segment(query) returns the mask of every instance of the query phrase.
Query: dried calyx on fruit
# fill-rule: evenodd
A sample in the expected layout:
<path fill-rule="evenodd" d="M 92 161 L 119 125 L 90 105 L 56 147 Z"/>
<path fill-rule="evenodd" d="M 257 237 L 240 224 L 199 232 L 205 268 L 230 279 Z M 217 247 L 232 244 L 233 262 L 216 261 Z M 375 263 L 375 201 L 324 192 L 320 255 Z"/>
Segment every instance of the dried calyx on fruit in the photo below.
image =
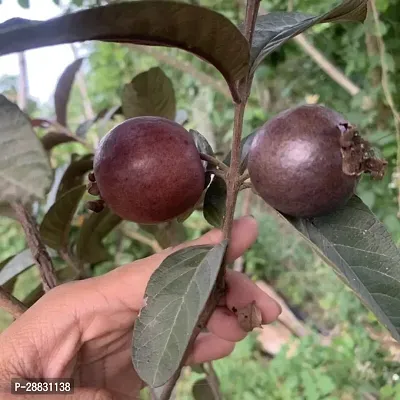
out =
<path fill-rule="evenodd" d="M 285 214 L 300 217 L 312 217 L 328 213 L 343 205 L 354 193 L 361 174 L 368 173 L 375 179 L 381 179 L 385 172 L 387 161 L 376 158 L 369 143 L 360 136 L 359 131 L 337 112 L 319 105 L 304 105 L 281 112 L 262 126 L 253 142 L 249 153 L 248 168 L 250 177 L 255 190 L 268 204 Z"/>
<path fill-rule="evenodd" d="M 136 117 L 125 121 L 112 129 L 101 141 L 94 157 L 94 172 L 89 175 L 88 193 L 100 196 L 100 200 L 89 202 L 88 207 L 92 210 L 98 212 L 106 205 L 123 219 L 145 224 L 153 224 L 171 220 L 185 212 L 194 206 L 200 198 L 204 188 L 205 178 L 205 173 L 200 156 L 191 135 L 180 125 L 170 120 L 159 117 Z"/>

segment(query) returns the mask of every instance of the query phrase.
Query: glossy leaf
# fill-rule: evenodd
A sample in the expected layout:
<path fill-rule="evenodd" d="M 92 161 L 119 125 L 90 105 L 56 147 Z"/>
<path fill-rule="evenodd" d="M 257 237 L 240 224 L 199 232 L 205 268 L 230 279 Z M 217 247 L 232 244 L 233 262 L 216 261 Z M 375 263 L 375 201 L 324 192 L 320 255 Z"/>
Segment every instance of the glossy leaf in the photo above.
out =
<path fill-rule="evenodd" d="M 374 313 L 381 323 L 387 327 L 395 339 L 400 341 L 400 251 L 394 243 L 390 235 L 384 226 L 362 202 L 358 197 L 354 196 L 346 205 L 331 214 L 317 218 L 305 219 L 288 218 L 288 219 L 301 234 L 312 243 L 317 252 L 331 265 L 338 274 L 357 294 L 360 298 Z"/>
<path fill-rule="evenodd" d="M 189 247 L 178 251 L 167 257 L 156 270 L 151 277 L 145 292 L 146 303 L 135 323 L 133 338 L 133 350 L 132 359 L 134 367 L 141 379 L 152 387 L 157 387 L 162 385 L 171 378 L 180 365 L 194 328 L 214 286 L 215 281 L 227 247 L 227 240 L 216 246 L 201 246 Z"/>
<path fill-rule="evenodd" d="M 99 213 L 91 213 L 85 220 L 80 230 L 76 248 L 78 258 L 85 262 L 92 263 L 96 263 L 104 261 L 108 259 L 109 255 L 106 249 L 102 243 L 102 241 L 106 235 L 114 229 L 122 220 L 107 208 Z"/>
<path fill-rule="evenodd" d="M 258 130 L 254 131 L 246 137 L 241 140 L 240 155 L 240 172 L 242 173 L 246 170 L 249 152 L 253 141 L 258 132 Z M 229 152 L 225 158 L 224 163 L 229 166 L 230 165 L 231 157 L 231 152 Z"/>
<path fill-rule="evenodd" d="M 57 84 L 54 96 L 55 108 L 57 122 L 63 126 L 67 126 L 67 112 L 68 102 L 70 95 L 75 76 L 82 64 L 83 60 L 84 59 L 80 58 L 72 62 L 65 70 L 61 76 Z M 1 36 L 1 30 L 0 33 Z"/>
<path fill-rule="evenodd" d="M 213 226 L 218 228 L 222 227 L 226 209 L 226 197 L 227 189 L 226 184 L 223 178 L 215 176 L 207 190 L 204 198 L 203 215 L 207 222 Z"/>
<path fill-rule="evenodd" d="M 213 64 L 223 75 L 228 83 L 235 101 L 240 99 L 234 82 L 245 76 L 248 70 L 249 50 L 248 43 L 237 27 L 224 16 L 209 9 L 194 5 L 177 2 L 159 1 L 136 1 L 93 8 L 71 13 L 46 21 L 33 21 L 16 18 L 8 21 L 0 25 L 0 55 L 12 53 L 39 47 L 90 40 L 96 40 L 116 42 L 175 47 L 189 51 Z"/>
<path fill-rule="evenodd" d="M 80 185 L 63 194 L 50 208 L 46 214 L 40 226 L 40 232 L 43 242 L 48 246 L 59 251 L 68 245 L 68 237 L 72 219 L 77 209 L 79 203 L 86 189 L 86 185 Z"/>
<path fill-rule="evenodd" d="M 47 155 L 35 133 L 29 120 L 15 104 L 7 100 L 4 96 L 0 95 L 0 201 L 12 202 L 18 200 L 26 204 L 32 199 L 43 199 L 47 190 L 51 184 L 52 178 L 52 172 Z"/>
<path fill-rule="evenodd" d="M 357 21 L 364 21 L 367 14 L 367 4 L 368 0 L 345 0 L 339 5 L 327 13 L 320 16 L 316 16 L 295 12 L 272 12 L 258 17 L 256 23 L 251 49 L 250 64 L 253 72 L 266 56 L 290 39 L 319 23 L 334 22 Z"/>
<path fill-rule="evenodd" d="M 193 384 L 192 391 L 193 398 L 196 400 L 216 400 L 216 398 L 214 395 L 213 391 L 206 378 L 205 378 L 198 380 Z"/>
<path fill-rule="evenodd" d="M 47 151 L 51 150 L 52 148 L 61 144 L 72 142 L 80 142 L 79 138 L 76 137 L 66 133 L 60 132 L 48 132 L 48 133 L 44 135 L 41 139 L 42 144 L 44 149 Z"/>
<path fill-rule="evenodd" d="M 57 194 L 56 199 L 59 199 L 62 195 L 66 193 L 72 189 L 80 185 L 84 182 L 85 174 L 89 171 L 93 169 L 93 154 L 88 154 L 72 160 L 70 164 L 66 170 L 62 179 L 59 185 Z"/>
<path fill-rule="evenodd" d="M 134 77 L 132 81 L 124 86 L 122 97 L 122 105 L 124 116 L 130 118 L 141 116 L 158 116 L 174 120 L 176 113 L 176 105 L 175 92 L 171 80 L 165 74 L 162 69 L 158 67 L 154 67 Z"/>

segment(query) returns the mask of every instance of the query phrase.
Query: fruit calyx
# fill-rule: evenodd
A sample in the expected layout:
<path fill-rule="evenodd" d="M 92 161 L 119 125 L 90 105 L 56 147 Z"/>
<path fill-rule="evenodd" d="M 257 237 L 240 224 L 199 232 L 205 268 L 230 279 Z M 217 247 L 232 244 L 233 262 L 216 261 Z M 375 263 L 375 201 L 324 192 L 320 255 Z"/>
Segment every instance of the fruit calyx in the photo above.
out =
<path fill-rule="evenodd" d="M 376 157 L 374 151 L 369 142 L 361 137 L 357 128 L 357 127 L 347 123 L 343 123 L 338 125 L 341 132 L 340 140 L 342 159 L 343 157 L 342 169 L 344 174 L 351 176 L 359 176 L 363 173 L 369 173 L 373 179 L 377 180 L 382 179 L 385 173 L 387 165 L 387 161 Z"/>

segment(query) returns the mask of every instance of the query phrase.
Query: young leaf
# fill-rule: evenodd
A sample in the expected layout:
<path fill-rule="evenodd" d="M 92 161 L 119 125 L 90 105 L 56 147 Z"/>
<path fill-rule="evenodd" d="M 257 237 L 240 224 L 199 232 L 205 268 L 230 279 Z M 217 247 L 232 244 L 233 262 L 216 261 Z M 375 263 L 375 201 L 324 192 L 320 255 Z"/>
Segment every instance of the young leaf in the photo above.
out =
<path fill-rule="evenodd" d="M 204 379 L 197 380 L 193 385 L 192 390 L 193 398 L 196 400 L 217 400 L 212 389 L 207 380 L 208 379 L 202 378 Z"/>
<path fill-rule="evenodd" d="M 166 258 L 156 270 L 151 277 L 145 292 L 146 306 L 142 309 L 134 327 L 132 360 L 134 367 L 140 378 L 152 387 L 157 387 L 162 385 L 171 378 L 180 365 L 194 328 L 212 290 L 227 247 L 227 240 L 216 246 L 194 246 L 179 250 Z"/>
<path fill-rule="evenodd" d="M 20 109 L 13 103 L 7 100 L 4 96 L 0 95 L 0 201 L 11 202 L 17 200 L 26 204 L 32 199 L 42 199 L 51 184 L 52 178 L 52 172 L 47 155 L 43 148 L 32 127 L 30 121 Z"/>
<path fill-rule="evenodd" d="M 180 48 L 191 52 L 213 64 L 222 74 L 228 83 L 235 101 L 239 101 L 239 97 L 235 82 L 245 76 L 248 70 L 249 52 L 248 43 L 237 27 L 224 16 L 209 9 L 198 6 L 178 2 L 158 1 L 136 1 L 93 8 L 71 13 L 46 21 L 33 21 L 16 18 L 0 24 L 0 56 L 11 53 L 39 47 L 90 40 L 94 40 L 174 47 Z"/>
<path fill-rule="evenodd" d="M 50 151 L 52 148 L 61 144 L 72 142 L 78 142 L 82 143 L 79 139 L 79 138 L 68 134 L 63 132 L 49 132 L 42 137 L 41 140 L 43 147 L 46 151 Z"/>
<path fill-rule="evenodd" d="M 68 236 L 70 229 L 71 222 L 80 201 L 86 189 L 86 185 L 82 185 L 72 189 L 59 197 L 46 214 L 40 226 L 40 234 L 44 243 L 53 249 L 60 250 L 66 247 L 68 243 Z"/>
<path fill-rule="evenodd" d="M 88 154 L 76 159 L 72 160 L 70 164 L 66 170 L 62 179 L 59 185 L 56 199 L 58 200 L 62 196 L 70 190 L 82 184 L 84 180 L 84 175 L 89 171 L 93 169 L 93 154 Z"/>
<path fill-rule="evenodd" d="M 65 69 L 60 78 L 57 84 L 54 96 L 55 108 L 57 122 L 63 126 L 67 126 L 67 110 L 68 102 L 73 83 L 77 72 L 82 65 L 83 59 L 81 58 L 74 61 Z"/>
<path fill-rule="evenodd" d="M 294 227 L 307 239 L 312 243 L 319 254 L 331 265 L 338 274 L 356 293 L 361 299 L 374 313 L 382 324 L 386 326 L 396 340 L 400 341 L 400 251 L 393 242 L 390 235 L 384 226 L 362 202 L 356 195 L 347 204 L 333 213 L 322 217 L 306 219 L 288 218 Z"/>
<path fill-rule="evenodd" d="M 206 192 L 204 199 L 203 213 L 204 217 L 208 223 L 215 227 L 221 228 L 225 214 L 226 208 L 226 196 L 227 190 L 225 180 L 222 178 L 215 175 L 212 181 Z"/>
<path fill-rule="evenodd" d="M 367 4 L 368 0 L 345 0 L 335 8 L 325 14 L 318 16 L 314 16 L 297 12 L 272 12 L 258 17 L 256 23 L 251 49 L 250 64 L 253 72 L 265 57 L 266 57 L 273 51 L 295 36 L 303 32 L 309 28 L 319 23 L 353 21 L 364 21 L 367 14 Z"/>
<path fill-rule="evenodd" d="M 241 140 L 240 149 L 240 172 L 242 173 L 246 170 L 247 166 L 248 155 L 253 141 L 258 132 L 257 130 L 251 133 L 246 137 Z M 229 166 L 230 165 L 231 157 L 231 152 L 229 152 L 225 158 L 224 163 Z"/>
<path fill-rule="evenodd" d="M 165 74 L 162 69 L 157 66 L 135 76 L 132 81 L 124 86 L 122 97 L 122 106 L 124 115 L 127 119 L 139 116 L 158 116 L 174 120 L 176 113 L 176 105 L 175 92 L 171 80 Z"/>
<path fill-rule="evenodd" d="M 77 242 L 77 255 L 80 260 L 93 264 L 107 260 L 110 256 L 102 243 L 103 238 L 122 221 L 121 218 L 114 214 L 107 208 L 99 213 L 93 213 L 83 222 Z"/>

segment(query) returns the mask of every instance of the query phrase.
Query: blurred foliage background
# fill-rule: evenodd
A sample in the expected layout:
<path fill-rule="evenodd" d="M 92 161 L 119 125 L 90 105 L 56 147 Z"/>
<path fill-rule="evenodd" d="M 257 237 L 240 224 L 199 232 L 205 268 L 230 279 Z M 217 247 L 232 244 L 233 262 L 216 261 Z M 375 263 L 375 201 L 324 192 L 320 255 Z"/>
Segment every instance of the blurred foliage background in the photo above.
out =
<path fill-rule="evenodd" d="M 251 194 L 242 191 L 236 213 L 252 213 L 260 222 L 260 238 L 243 260 L 244 269 L 253 279 L 266 282 L 278 292 L 297 318 L 311 332 L 301 337 L 293 334 L 287 337 L 278 330 L 262 339 L 255 333 L 239 344 L 232 356 L 214 363 L 225 399 L 237 400 L 276 399 L 282 400 L 313 399 L 400 399 L 400 349 L 354 295 L 341 282 L 330 268 L 317 258 L 295 233 L 284 226 Z M 361 198 L 385 224 L 398 244 L 400 240 L 399 206 L 395 171 L 398 145 L 393 115 L 384 90 L 386 84 L 396 106 L 400 101 L 400 52 L 400 0 L 376 0 L 379 22 L 370 16 L 365 24 L 320 25 L 274 52 L 257 71 L 250 100 L 246 112 L 243 136 L 247 135 L 279 111 L 303 103 L 319 103 L 335 109 L 361 128 L 363 133 L 390 163 L 385 179 L 377 182 L 364 177 L 357 190 Z M 82 71 L 84 77 L 74 85 L 69 106 L 70 129 L 74 130 L 83 122 L 102 109 L 119 105 L 123 85 L 131 80 L 134 75 L 154 66 L 161 66 L 174 83 L 178 107 L 187 113 L 187 128 L 198 129 L 222 155 L 229 149 L 232 132 L 233 106 L 227 89 L 219 73 L 206 63 L 181 50 L 90 42 L 76 45 L 77 54 L 86 56 Z M 94 274 L 101 274 L 116 266 L 152 254 L 152 247 L 116 229 L 104 240 L 114 259 L 94 266 Z M 4 260 L 25 248 L 25 241 L 22 230 L 14 220 L 0 216 L 0 260 Z M 262 0 L 262 8 L 267 11 L 292 9 L 314 14 L 322 13 L 332 6 L 331 1 L 296 0 L 292 1 Z M 243 2 L 239 0 L 192 0 L 222 13 L 237 23 L 243 18 Z M 54 149 L 51 162 L 55 169 L 69 162 L 72 153 L 85 154 L 89 151 L 79 144 L 65 144 Z M 19 276 L 13 294 L 21 298 L 39 282 L 36 268 L 32 267 Z M 195 213 L 184 223 L 187 238 L 195 237 L 210 228 L 199 213 Z M 27 109 L 31 116 L 53 119 L 54 115 L 53 104 L 41 104 L 29 97 Z M 17 98 L 18 76 L 0 76 L 0 90 L 12 100 Z M 191 386 L 198 373 L 186 374 L 177 391 L 177 399 L 192 399 Z M 95 145 L 108 129 L 119 121 L 118 117 L 105 125 L 93 127 L 88 133 L 87 139 Z M 67 3 L 64 8 L 72 10 L 105 2 L 83 0 Z M 11 320 L 3 312 L 0 323 L 4 329 Z M 337 69 L 343 73 L 336 81 L 331 77 Z M 38 214 L 40 218 L 45 205 L 40 205 Z M 270 348 L 270 343 L 277 344 L 274 352 Z M 321 69 L 321 56 L 326 65 Z"/>

